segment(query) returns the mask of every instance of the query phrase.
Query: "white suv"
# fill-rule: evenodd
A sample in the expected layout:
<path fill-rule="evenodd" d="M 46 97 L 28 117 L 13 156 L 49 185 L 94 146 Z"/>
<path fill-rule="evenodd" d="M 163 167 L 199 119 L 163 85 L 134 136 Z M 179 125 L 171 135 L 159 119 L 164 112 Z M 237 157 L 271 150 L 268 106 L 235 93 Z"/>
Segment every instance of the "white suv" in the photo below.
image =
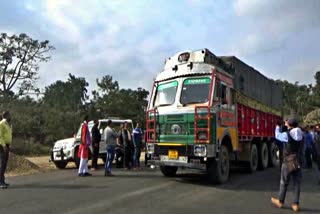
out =
<path fill-rule="evenodd" d="M 56 167 L 60 169 L 64 169 L 69 162 L 74 162 L 78 168 L 80 161 L 78 154 L 78 149 L 80 144 L 81 132 L 81 124 L 75 137 L 73 138 L 69 138 L 57 141 L 54 145 L 53 149 L 51 151 L 51 155 L 50 160 L 54 163 Z M 127 121 L 128 127 L 131 131 L 134 129 L 132 121 L 129 119 L 109 118 L 107 119 L 100 119 L 98 127 L 102 136 L 101 139 L 99 153 L 99 158 L 102 158 L 103 161 L 105 161 L 106 155 L 106 145 L 105 145 L 103 132 L 107 125 L 108 119 L 111 119 L 114 127 L 116 131 L 120 131 L 120 125 Z M 91 130 L 95 122 L 91 121 L 88 124 L 89 129 L 91 135 Z M 92 151 L 92 147 L 90 145 L 89 160 L 91 157 Z"/>

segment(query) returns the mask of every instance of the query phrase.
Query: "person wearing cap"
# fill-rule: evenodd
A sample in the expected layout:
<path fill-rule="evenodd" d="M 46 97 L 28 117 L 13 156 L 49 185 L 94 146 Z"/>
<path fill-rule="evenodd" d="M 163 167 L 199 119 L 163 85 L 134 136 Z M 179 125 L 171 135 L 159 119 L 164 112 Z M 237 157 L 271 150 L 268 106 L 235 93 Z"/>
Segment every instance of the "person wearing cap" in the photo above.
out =
<path fill-rule="evenodd" d="M 297 120 L 293 119 L 289 119 L 285 124 L 288 128 L 288 132 L 280 132 L 280 126 L 277 125 L 275 131 L 275 138 L 280 141 L 284 144 L 284 159 L 281 170 L 280 188 L 278 198 L 271 197 L 271 203 L 277 207 L 282 208 L 285 201 L 286 194 L 288 185 L 291 177 L 293 181 L 294 191 L 294 200 L 291 206 L 293 210 L 297 212 L 299 209 L 300 189 L 301 181 L 302 177 L 301 168 L 298 167 L 298 169 L 289 173 L 288 165 L 288 161 L 287 163 L 286 158 L 290 155 L 297 155 L 299 158 L 303 144 L 303 135 L 302 131 L 298 126 Z"/>
<path fill-rule="evenodd" d="M 2 118 L 3 118 L 0 122 L 0 159 L 1 163 L 0 170 L 0 188 L 4 189 L 8 187 L 10 185 L 5 182 L 5 173 L 9 156 L 10 146 L 12 142 L 12 129 L 10 124 L 11 120 L 11 115 L 9 111 L 7 111 L 3 113 Z"/>
<path fill-rule="evenodd" d="M 109 119 L 107 122 L 107 126 L 104 131 L 105 140 L 106 146 L 106 153 L 107 151 L 105 166 L 105 176 L 114 176 L 111 172 L 112 167 L 112 163 L 114 159 L 115 152 L 115 148 L 117 144 L 118 133 L 117 135 L 117 133 L 113 128 L 112 120 Z"/>
<path fill-rule="evenodd" d="M 131 134 L 129 130 L 128 129 L 128 123 L 126 122 L 123 123 L 123 127 L 120 131 L 119 133 L 119 137 L 120 145 L 121 143 L 124 147 L 124 166 L 126 170 L 131 169 L 133 160 L 133 151 L 134 147 L 133 146 Z"/>

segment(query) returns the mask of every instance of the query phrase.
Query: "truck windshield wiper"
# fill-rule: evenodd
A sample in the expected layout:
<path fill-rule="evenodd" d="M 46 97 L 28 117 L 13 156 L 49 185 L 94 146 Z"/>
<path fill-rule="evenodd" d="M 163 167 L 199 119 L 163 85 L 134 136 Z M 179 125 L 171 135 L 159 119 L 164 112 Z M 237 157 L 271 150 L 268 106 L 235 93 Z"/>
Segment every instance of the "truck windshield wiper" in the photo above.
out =
<path fill-rule="evenodd" d="M 202 103 L 204 102 L 194 101 L 192 102 L 184 103 L 183 106 L 184 106 L 191 104 L 195 104 Z"/>
<path fill-rule="evenodd" d="M 161 104 L 159 105 L 155 107 L 158 107 L 169 106 L 173 104 Z"/>

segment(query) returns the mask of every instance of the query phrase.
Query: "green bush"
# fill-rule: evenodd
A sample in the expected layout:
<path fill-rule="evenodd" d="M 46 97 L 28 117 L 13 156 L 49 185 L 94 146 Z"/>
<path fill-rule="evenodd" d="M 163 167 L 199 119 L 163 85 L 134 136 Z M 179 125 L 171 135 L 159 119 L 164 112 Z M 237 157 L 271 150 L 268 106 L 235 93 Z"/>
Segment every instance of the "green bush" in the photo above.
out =
<path fill-rule="evenodd" d="M 50 155 L 50 149 L 53 147 L 51 147 L 37 143 L 25 142 L 22 140 L 19 141 L 15 140 L 14 141 L 11 148 L 11 150 L 12 152 L 18 155 L 27 156 L 37 156 Z"/>

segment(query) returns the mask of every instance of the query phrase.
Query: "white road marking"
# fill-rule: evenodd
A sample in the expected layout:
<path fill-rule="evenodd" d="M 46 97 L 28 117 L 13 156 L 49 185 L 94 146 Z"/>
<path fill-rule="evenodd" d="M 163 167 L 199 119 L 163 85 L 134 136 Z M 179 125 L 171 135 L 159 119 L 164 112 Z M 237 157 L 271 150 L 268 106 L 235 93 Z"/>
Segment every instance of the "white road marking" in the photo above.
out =
<path fill-rule="evenodd" d="M 84 207 L 78 207 L 70 211 L 64 213 L 67 214 L 71 214 L 86 213 L 84 212 L 90 213 L 95 212 L 99 209 L 105 209 L 113 205 L 113 204 L 129 198 L 134 197 L 141 195 L 157 190 L 167 187 L 175 183 L 176 182 L 172 181 L 166 183 L 153 186 L 152 186 L 138 190 L 126 193 L 115 198 L 106 200 L 104 199 L 94 204 Z"/>

